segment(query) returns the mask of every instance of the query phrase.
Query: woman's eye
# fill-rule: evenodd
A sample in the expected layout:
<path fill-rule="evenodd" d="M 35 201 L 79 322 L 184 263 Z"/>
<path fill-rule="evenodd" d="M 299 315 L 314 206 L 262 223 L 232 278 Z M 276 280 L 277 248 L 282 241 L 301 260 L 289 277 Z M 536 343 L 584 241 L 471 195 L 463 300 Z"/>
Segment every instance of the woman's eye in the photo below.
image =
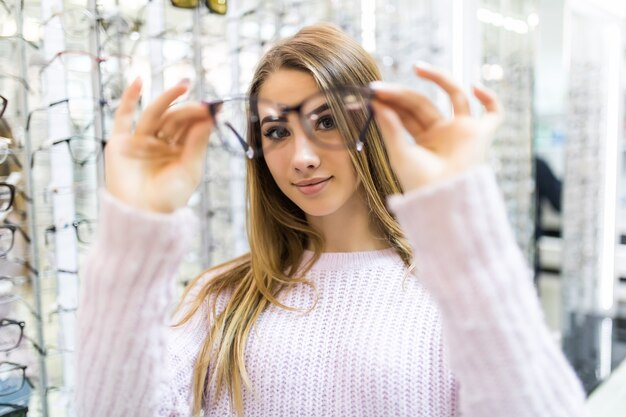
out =
<path fill-rule="evenodd" d="M 273 126 L 268 128 L 264 131 L 263 136 L 269 139 L 274 140 L 279 140 L 283 139 L 288 136 L 289 136 L 289 130 L 282 126 Z"/>
<path fill-rule="evenodd" d="M 330 130 L 335 128 L 336 127 L 334 119 L 333 119 L 332 115 L 324 115 L 319 118 L 316 124 L 316 128 L 322 130 Z"/>

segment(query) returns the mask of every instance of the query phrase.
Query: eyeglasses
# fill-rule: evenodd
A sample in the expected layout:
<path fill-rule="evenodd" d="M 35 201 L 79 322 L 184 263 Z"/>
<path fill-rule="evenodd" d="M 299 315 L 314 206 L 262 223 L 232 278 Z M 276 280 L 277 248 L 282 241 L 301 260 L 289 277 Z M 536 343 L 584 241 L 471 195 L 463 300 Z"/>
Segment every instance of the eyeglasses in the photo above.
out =
<path fill-rule="evenodd" d="M 22 169 L 22 165 L 15 153 L 10 147 L 10 146 L 13 141 L 12 139 L 0 136 L 0 164 L 4 163 L 8 158 L 11 158 L 18 168 L 18 169 Z"/>
<path fill-rule="evenodd" d="M 95 112 L 101 109 L 105 109 L 108 115 L 113 115 L 115 109 L 107 99 L 97 99 L 90 97 L 68 97 L 37 108 L 32 109 L 27 116 L 25 130 L 30 131 L 33 125 L 40 127 L 42 120 L 35 119 L 35 114 L 48 111 L 46 115 L 48 118 L 55 117 L 63 117 L 67 116 L 73 128 L 73 134 L 81 134 L 88 130 L 93 124 L 93 117 Z M 59 111 L 58 106 L 64 105 L 62 109 L 64 112 Z"/>
<path fill-rule="evenodd" d="M 77 239 L 80 243 L 87 244 L 91 243 L 94 233 L 96 223 L 94 220 L 82 219 L 64 225 L 57 228 L 56 226 L 52 225 L 45 229 L 45 244 L 47 247 L 50 243 L 50 236 L 58 231 L 58 230 L 73 227 L 75 231 Z"/>
<path fill-rule="evenodd" d="M 212 13 L 220 15 L 225 15 L 227 12 L 227 0 L 205 0 L 205 4 L 208 9 Z M 200 0 L 170 0 L 172 6 L 179 8 L 191 9 L 199 7 L 200 4 Z"/>
<path fill-rule="evenodd" d="M 4 212 L 9 210 L 13 205 L 15 199 L 15 195 L 18 194 L 25 200 L 30 203 L 32 200 L 24 191 L 18 188 L 12 184 L 4 182 L 0 182 L 0 212 Z"/>
<path fill-rule="evenodd" d="M 0 352 L 8 352 L 18 347 L 23 339 L 25 323 L 22 321 L 18 321 L 5 318 L 0 320 Z"/>
<path fill-rule="evenodd" d="M 85 51 L 75 50 L 64 50 L 58 52 L 40 68 L 40 74 L 55 61 L 59 59 L 66 68 L 72 69 L 78 72 L 91 72 L 95 65 L 99 66 L 103 64 L 107 66 L 104 70 L 108 73 L 113 72 L 121 68 L 127 68 L 131 66 L 133 60 L 130 55 L 120 54 L 112 54 L 106 57 L 97 56 Z"/>
<path fill-rule="evenodd" d="M 325 90 L 310 96 L 299 104 L 290 106 L 255 97 L 236 97 L 206 102 L 215 123 L 214 131 L 225 149 L 230 153 L 250 159 L 256 158 L 278 148 L 293 135 L 293 129 L 288 121 L 288 113 L 297 113 L 300 122 L 309 139 L 321 146 L 330 149 L 338 149 L 355 148 L 362 151 L 368 133 L 373 127 L 373 110 L 371 104 L 373 93 L 372 89 L 355 86 L 346 86 Z"/>
<path fill-rule="evenodd" d="M 0 381 L 3 381 L 0 385 L 0 397 L 16 393 L 21 390 L 27 381 L 30 386 L 30 381 L 27 380 L 25 373 L 27 366 L 18 364 L 11 362 L 4 361 L 0 363 Z"/>
<path fill-rule="evenodd" d="M 15 186 L 11 184 L 4 182 L 0 182 L 0 212 L 4 212 L 8 211 L 11 207 L 13 203 L 15 195 Z"/>
<path fill-rule="evenodd" d="M 81 166 L 83 166 L 89 162 L 93 161 L 100 155 L 106 144 L 106 140 L 102 139 L 77 136 L 73 136 L 71 137 L 52 141 L 47 143 L 35 150 L 32 154 L 30 164 L 32 170 L 35 164 L 35 156 L 40 152 L 56 145 L 62 144 L 66 144 L 73 162 Z"/>
<path fill-rule="evenodd" d="M 17 230 L 29 244 L 31 242 L 30 238 L 23 229 L 19 226 L 15 224 L 2 224 L 0 227 L 0 257 L 6 255 L 13 248 L 14 244 L 15 234 Z"/>
<path fill-rule="evenodd" d="M 7 107 L 8 101 L 5 97 L 0 95 L 0 117 L 2 117 Z"/>
<path fill-rule="evenodd" d="M 5 403 L 0 403 L 0 415 L 3 417 L 27 417 L 29 410 L 27 406 L 15 404 Z"/>
<path fill-rule="evenodd" d="M 41 317 L 29 303 L 22 297 L 18 295 L 12 294 L 4 295 L 0 296 L 0 306 L 1 306 L 13 303 L 18 303 L 22 305 L 37 321 L 41 321 Z M 10 309 L 13 306 L 9 306 Z M 1 381 L 1 376 L 0 379 Z"/>

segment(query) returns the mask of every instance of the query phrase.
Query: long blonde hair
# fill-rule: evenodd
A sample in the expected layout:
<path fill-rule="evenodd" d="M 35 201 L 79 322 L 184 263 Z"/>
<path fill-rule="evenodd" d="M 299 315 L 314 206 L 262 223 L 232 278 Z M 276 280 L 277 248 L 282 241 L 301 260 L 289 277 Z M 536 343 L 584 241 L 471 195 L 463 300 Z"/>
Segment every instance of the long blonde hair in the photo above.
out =
<path fill-rule="evenodd" d="M 252 387 L 244 363 L 244 350 L 250 330 L 261 313 L 271 304 L 293 311 L 297 310 L 279 302 L 277 298 L 282 290 L 300 283 L 316 288 L 311 282 L 302 277 L 319 258 L 324 247 L 323 236 L 307 223 L 304 212 L 281 192 L 274 181 L 263 157 L 247 161 L 247 230 L 250 252 L 236 259 L 215 267 L 199 276 L 187 288 L 182 300 L 206 273 L 218 269 L 219 273 L 201 286 L 178 325 L 186 323 L 208 301 L 216 301 L 220 295 L 228 294 L 229 298 L 222 311 L 218 312 L 214 302 L 209 310 L 210 329 L 197 358 L 193 374 L 193 414 L 198 415 L 204 405 L 207 386 L 213 386 L 218 396 L 226 386 L 237 415 L 243 415 L 243 386 Z M 291 69 L 303 71 L 313 76 L 321 90 L 336 85 L 351 85 L 366 86 L 372 81 L 382 79 L 379 70 L 374 60 L 357 42 L 334 26 L 321 24 L 304 28 L 296 34 L 273 46 L 262 58 L 257 67 L 248 94 L 257 95 L 267 77 L 279 69 Z M 361 152 L 350 150 L 351 158 L 369 208 L 372 225 L 396 251 L 408 268 L 411 264 L 412 252 L 397 222 L 385 207 L 385 196 L 402 192 L 400 185 L 392 170 L 378 129 L 374 127 L 369 131 L 365 146 Z M 315 254 L 305 266 L 299 266 L 304 251 L 310 246 Z M 250 140 L 260 143 L 260 132 L 250 128 Z M 295 274 L 300 268 L 303 273 Z"/>

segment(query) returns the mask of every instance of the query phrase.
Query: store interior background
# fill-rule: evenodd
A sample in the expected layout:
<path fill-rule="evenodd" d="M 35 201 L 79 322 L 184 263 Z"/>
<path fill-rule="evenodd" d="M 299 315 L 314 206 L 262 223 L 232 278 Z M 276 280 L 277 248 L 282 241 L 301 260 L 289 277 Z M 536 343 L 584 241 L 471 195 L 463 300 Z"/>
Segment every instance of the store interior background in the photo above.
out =
<path fill-rule="evenodd" d="M 623 146 L 626 130 L 626 3 L 622 0 L 268 0 L 228 0 L 227 16 L 211 13 L 204 5 L 194 10 L 176 9 L 167 0 L 0 0 L 0 94 L 10 100 L 4 117 L 10 124 L 15 138 L 10 157 L 0 167 L 0 181 L 15 185 L 18 191 L 12 211 L 0 213 L 0 223 L 17 225 L 12 249 L 0 257 L 0 295 L 0 317 L 26 322 L 21 347 L 0 353 L 0 360 L 28 366 L 26 373 L 34 386 L 30 395 L 0 395 L 0 403 L 28 401 L 31 416 L 73 417 L 75 325 L 82 266 L 96 227 L 98 215 L 98 188 L 103 182 L 102 142 L 108 137 L 113 112 L 124 86 L 140 74 L 144 82 L 143 104 L 183 78 L 192 79 L 191 99 L 209 99 L 245 92 L 258 58 L 270 44 L 309 23 L 332 21 L 357 38 L 378 61 L 386 80 L 405 83 L 426 92 L 444 109 L 450 110 L 443 94 L 412 76 L 411 64 L 421 60 L 447 69 L 467 87 L 477 80 L 498 92 L 507 110 L 506 122 L 495 141 L 490 159 L 502 189 L 516 237 L 531 266 L 535 265 L 535 279 L 547 322 L 590 394 L 588 404 L 592 416 L 608 417 L 626 409 L 626 343 L 626 154 Z M 180 271 L 180 286 L 209 266 L 246 252 L 244 200 L 244 162 L 228 153 L 214 137 L 203 182 L 190 202 L 203 224 Z M 535 239 L 537 215 L 541 220 L 541 236 Z M 0 363 L 0 383 L 8 376 Z M 115 347 L 114 340 L 101 341 Z"/>

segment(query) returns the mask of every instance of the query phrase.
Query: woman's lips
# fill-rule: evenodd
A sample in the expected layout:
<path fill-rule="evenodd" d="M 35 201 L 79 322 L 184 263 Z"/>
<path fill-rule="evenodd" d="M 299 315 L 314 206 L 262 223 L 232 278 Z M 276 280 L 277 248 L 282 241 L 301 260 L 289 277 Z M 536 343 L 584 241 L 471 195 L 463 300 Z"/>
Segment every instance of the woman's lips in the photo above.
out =
<path fill-rule="evenodd" d="M 332 176 L 323 181 L 314 184 L 308 185 L 296 185 L 299 191 L 308 196 L 316 194 L 320 192 L 328 183 L 332 177 Z"/>

